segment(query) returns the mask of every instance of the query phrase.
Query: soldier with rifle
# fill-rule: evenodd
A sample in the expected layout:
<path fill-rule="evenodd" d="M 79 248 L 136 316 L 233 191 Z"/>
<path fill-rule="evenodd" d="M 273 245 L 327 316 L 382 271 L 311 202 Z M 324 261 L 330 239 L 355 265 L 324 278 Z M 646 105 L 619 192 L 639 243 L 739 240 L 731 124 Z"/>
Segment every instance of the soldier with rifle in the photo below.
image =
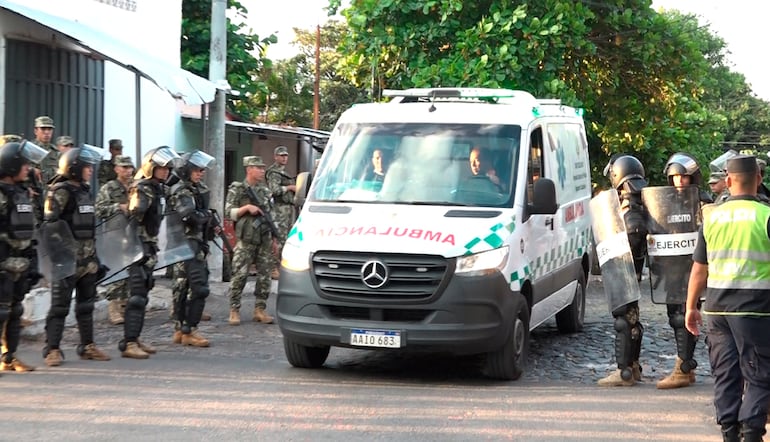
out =
<path fill-rule="evenodd" d="M 296 218 L 296 208 L 294 205 L 294 198 L 296 191 L 296 179 L 287 175 L 285 171 L 289 156 L 288 149 L 284 146 L 279 146 L 274 149 L 274 163 L 266 169 L 266 179 L 268 186 L 271 190 L 274 203 L 274 217 L 279 230 L 279 235 L 275 238 L 278 242 L 278 251 L 273 260 L 273 267 L 271 270 L 271 277 L 278 280 L 279 274 L 278 270 L 281 252 L 289 231 Z"/>
<path fill-rule="evenodd" d="M 230 325 L 240 325 L 241 295 L 247 279 L 250 265 L 256 263 L 257 273 L 255 287 L 255 306 L 253 320 L 260 323 L 271 324 L 274 318 L 265 311 L 271 284 L 271 274 L 273 263 L 272 255 L 277 252 L 279 231 L 271 216 L 271 192 L 264 180 L 266 165 L 259 156 L 247 156 L 242 159 L 247 177 L 241 182 L 233 182 L 229 187 L 226 202 L 225 214 L 234 224 L 237 241 L 232 262 L 232 275 L 230 289 Z"/>

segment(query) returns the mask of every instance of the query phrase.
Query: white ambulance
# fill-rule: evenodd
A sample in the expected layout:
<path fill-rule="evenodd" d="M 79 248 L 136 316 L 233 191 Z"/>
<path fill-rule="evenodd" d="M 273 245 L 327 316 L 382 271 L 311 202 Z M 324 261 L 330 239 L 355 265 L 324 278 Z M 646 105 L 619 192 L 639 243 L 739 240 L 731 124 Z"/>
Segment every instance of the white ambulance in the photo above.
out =
<path fill-rule="evenodd" d="M 527 92 L 495 89 L 438 88 L 384 91 L 390 102 L 355 105 L 344 113 L 335 126 L 309 189 L 297 191 L 304 205 L 283 249 L 277 299 L 277 315 L 289 363 L 297 367 L 314 368 L 324 365 L 331 346 L 408 351 L 430 351 L 485 355 L 484 374 L 497 379 L 518 379 L 526 364 L 530 330 L 555 316 L 559 331 L 578 332 L 583 326 L 590 243 L 589 201 L 591 190 L 588 150 L 581 110 L 562 105 L 558 100 L 538 100 Z"/>

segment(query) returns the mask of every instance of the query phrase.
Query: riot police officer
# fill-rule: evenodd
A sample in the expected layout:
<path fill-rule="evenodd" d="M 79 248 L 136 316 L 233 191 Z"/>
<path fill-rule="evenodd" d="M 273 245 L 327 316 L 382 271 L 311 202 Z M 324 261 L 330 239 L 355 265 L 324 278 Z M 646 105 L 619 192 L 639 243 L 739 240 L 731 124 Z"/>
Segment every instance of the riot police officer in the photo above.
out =
<path fill-rule="evenodd" d="M 185 235 L 194 253 L 194 257 L 183 262 L 182 269 L 188 282 L 188 289 L 180 292 L 175 300 L 176 323 L 173 342 L 198 347 L 209 347 L 209 341 L 196 329 L 201 320 L 209 290 L 209 272 L 206 259 L 209 251 L 209 241 L 213 240 L 215 227 L 212 223 L 213 218 L 210 209 L 210 193 L 208 187 L 202 181 L 205 171 L 214 165 L 214 158 L 201 151 L 183 154 L 176 172 L 181 180 L 171 188 L 171 205 L 181 219 L 185 230 Z"/>
<path fill-rule="evenodd" d="M 660 380 L 656 385 L 658 389 L 669 389 L 686 387 L 695 382 L 695 370 L 697 363 L 694 359 L 694 354 L 697 338 L 686 329 L 684 321 L 685 305 L 681 301 L 686 298 L 687 284 L 692 263 L 691 254 L 685 259 L 675 259 L 679 257 L 658 257 L 659 266 L 658 271 L 668 274 L 664 281 L 667 300 L 666 305 L 669 324 L 673 329 L 676 344 L 677 356 L 674 368 L 670 375 Z M 713 202 L 711 196 L 700 188 L 702 178 L 700 169 L 696 161 L 691 155 L 679 152 L 672 155 L 668 160 L 664 169 L 669 185 L 677 189 L 680 193 L 689 190 L 696 196 L 701 205 Z M 696 216 L 693 226 L 697 233 L 697 220 L 700 219 L 698 203 L 696 200 L 693 210 Z"/>
<path fill-rule="evenodd" d="M 613 156 L 603 172 L 617 192 L 632 257 L 637 282 L 641 279 L 646 250 L 647 220 L 641 197 L 641 191 L 647 184 L 644 168 L 638 159 L 630 155 L 622 154 Z M 630 386 L 641 380 L 641 367 L 639 360 L 644 329 L 639 320 L 639 305 L 638 298 L 627 303 L 616 302 L 621 305 L 612 309 L 616 333 L 615 342 L 615 357 L 619 369 L 597 382 L 601 386 Z M 623 286 L 617 288 L 623 291 Z"/>
<path fill-rule="evenodd" d="M 93 334 L 93 312 L 96 299 L 96 283 L 104 274 L 105 270 L 100 264 L 95 251 L 95 209 L 89 186 L 94 166 L 101 159 L 99 154 L 87 148 L 75 148 L 61 155 L 57 176 L 49 186 L 44 207 L 44 219 L 50 238 L 62 241 L 57 246 L 48 240 L 48 252 L 69 252 L 69 256 L 63 260 L 71 259 L 75 264 L 74 272 L 51 277 L 51 306 L 46 319 L 46 346 L 44 350 L 45 364 L 56 367 L 62 363 L 63 357 L 60 347 L 66 317 L 69 311 L 73 288 L 76 296 L 75 314 L 80 334 L 80 344 L 76 351 L 82 359 L 107 361 L 111 358 L 95 346 Z M 64 239 L 66 235 L 75 240 L 69 244 Z M 67 265 L 66 261 L 56 263 Z"/>
<path fill-rule="evenodd" d="M 142 164 L 129 191 L 128 213 L 132 220 L 136 222 L 139 236 L 142 242 L 143 258 L 129 267 L 128 272 L 129 297 L 126 303 L 124 322 L 124 337 L 119 344 L 122 357 L 138 359 L 146 359 L 157 351 L 153 347 L 140 341 L 139 337 L 143 327 L 148 295 L 154 284 L 153 271 L 157 262 L 157 238 L 164 212 L 164 193 L 163 184 L 168 177 L 172 163 L 180 157 L 170 147 L 162 146 L 146 152 Z"/>
<path fill-rule="evenodd" d="M 20 340 L 21 318 L 23 311 L 23 300 L 31 286 L 35 285 L 42 275 L 38 271 L 37 259 L 32 240 L 36 221 L 29 193 L 22 183 L 28 178 L 30 162 L 39 163 L 47 154 L 46 150 L 30 142 L 23 141 L 4 143 L 0 149 L 0 327 L 3 331 L 3 353 L 0 362 L 0 370 L 22 372 L 33 371 L 34 367 L 27 365 L 14 356 Z"/>

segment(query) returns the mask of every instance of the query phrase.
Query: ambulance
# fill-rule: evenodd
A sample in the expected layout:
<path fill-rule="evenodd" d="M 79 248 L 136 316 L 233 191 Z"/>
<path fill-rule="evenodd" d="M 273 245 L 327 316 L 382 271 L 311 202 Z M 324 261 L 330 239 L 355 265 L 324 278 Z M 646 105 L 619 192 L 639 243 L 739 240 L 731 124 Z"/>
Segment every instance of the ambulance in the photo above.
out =
<path fill-rule="evenodd" d="M 333 130 L 314 176 L 298 176 L 298 200 L 303 206 L 283 248 L 276 311 L 288 362 L 295 367 L 316 368 L 325 364 L 331 347 L 410 352 L 435 352 L 483 356 L 483 374 L 495 379 L 517 380 L 525 370 L 530 331 L 553 317 L 560 332 L 575 333 L 583 328 L 587 274 L 590 268 L 590 220 L 588 208 L 591 190 L 588 150 L 582 111 L 551 99 L 538 99 L 524 91 L 475 88 L 428 88 L 384 91 L 390 102 L 355 105 L 343 113 Z"/>

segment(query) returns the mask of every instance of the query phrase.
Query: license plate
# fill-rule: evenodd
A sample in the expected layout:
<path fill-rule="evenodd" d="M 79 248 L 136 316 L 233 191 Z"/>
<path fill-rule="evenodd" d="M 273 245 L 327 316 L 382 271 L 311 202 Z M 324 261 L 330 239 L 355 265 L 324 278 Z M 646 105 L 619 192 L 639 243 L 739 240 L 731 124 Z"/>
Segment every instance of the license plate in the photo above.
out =
<path fill-rule="evenodd" d="M 401 348 L 401 334 L 399 331 L 385 330 L 377 330 L 351 329 L 350 344 L 356 346 L 386 348 Z"/>

